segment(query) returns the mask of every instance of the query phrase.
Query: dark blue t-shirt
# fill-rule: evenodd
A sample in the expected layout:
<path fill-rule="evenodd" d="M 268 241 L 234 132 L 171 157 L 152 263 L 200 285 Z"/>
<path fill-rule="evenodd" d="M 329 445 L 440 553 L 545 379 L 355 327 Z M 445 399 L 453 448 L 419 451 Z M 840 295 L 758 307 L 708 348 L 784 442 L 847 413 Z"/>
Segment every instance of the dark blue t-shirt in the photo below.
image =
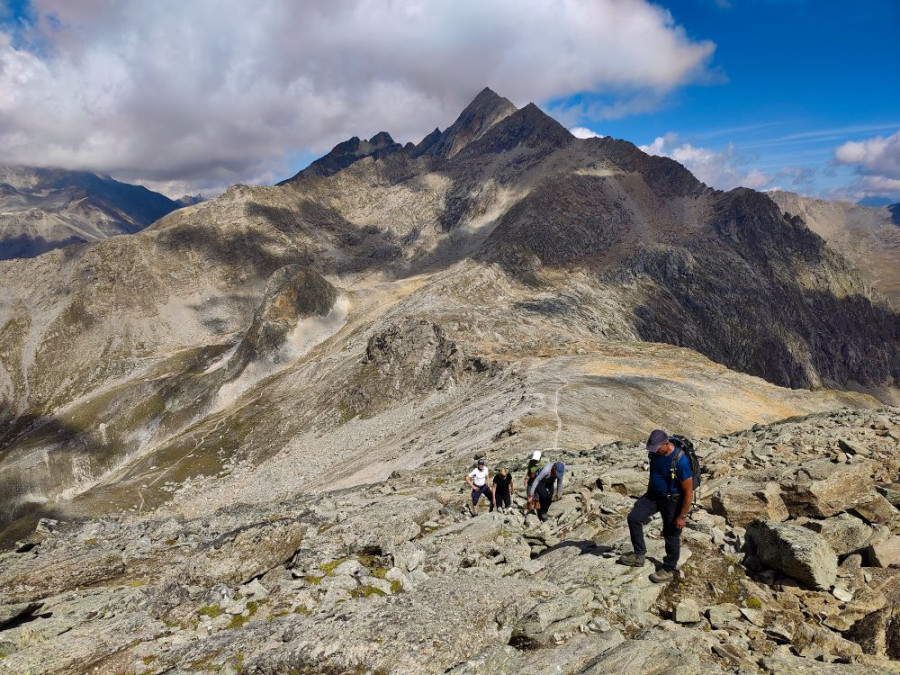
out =
<path fill-rule="evenodd" d="M 692 477 L 690 462 L 686 454 L 682 455 L 677 462 L 675 468 L 675 479 L 672 481 L 670 472 L 673 455 L 678 452 L 677 447 L 672 454 L 661 456 L 656 453 L 648 454 L 650 462 L 650 489 L 658 495 L 665 495 L 671 492 L 682 494 L 681 482 Z"/>

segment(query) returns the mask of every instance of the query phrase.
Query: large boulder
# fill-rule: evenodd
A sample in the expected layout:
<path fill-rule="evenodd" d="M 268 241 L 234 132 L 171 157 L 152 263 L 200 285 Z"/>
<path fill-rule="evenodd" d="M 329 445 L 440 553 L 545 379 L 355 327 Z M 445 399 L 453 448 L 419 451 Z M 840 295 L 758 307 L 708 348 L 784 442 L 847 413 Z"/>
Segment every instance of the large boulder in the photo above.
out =
<path fill-rule="evenodd" d="M 890 536 L 889 538 L 875 542 L 869 546 L 866 553 L 869 562 L 872 566 L 884 568 L 900 566 L 900 537 L 896 536 Z"/>
<path fill-rule="evenodd" d="M 856 505 L 870 501 L 875 491 L 872 462 L 866 461 L 857 461 L 847 464 L 837 464 L 825 458 L 805 463 L 793 478 L 782 486 L 782 495 L 791 516 L 829 517 L 848 510 Z"/>
<path fill-rule="evenodd" d="M 593 592 L 588 589 L 581 588 L 566 594 L 562 594 L 551 600 L 539 603 L 513 628 L 512 641 L 531 646 L 552 644 L 552 638 L 555 629 L 568 623 L 567 619 L 574 619 L 574 624 L 580 622 L 587 623 L 591 617 L 587 612 L 589 603 L 593 600 Z"/>
<path fill-rule="evenodd" d="M 773 482 L 762 485 L 741 480 L 737 480 L 721 486 L 711 499 L 711 512 L 724 516 L 732 527 L 745 527 L 755 520 L 767 520 L 781 522 L 787 520 L 789 516 L 788 510 L 781 496 L 779 486 Z"/>
<path fill-rule="evenodd" d="M 599 477 L 599 481 L 601 486 L 604 491 L 613 491 L 626 496 L 633 497 L 639 497 L 645 494 L 647 490 L 649 477 L 648 472 L 632 468 L 621 468 L 608 471 Z"/>
<path fill-rule="evenodd" d="M 749 547 L 755 548 L 756 554 L 762 563 L 780 571 L 806 585 L 818 589 L 828 590 L 835 582 L 837 570 L 837 556 L 834 550 L 823 537 L 802 526 L 770 521 L 754 521 L 747 530 L 746 534 Z"/>
<path fill-rule="evenodd" d="M 836 516 L 822 520 L 804 520 L 801 525 L 817 533 L 828 542 L 839 556 L 847 554 L 865 548 L 874 533 L 873 529 L 860 519 L 846 513 L 842 513 Z"/>
<path fill-rule="evenodd" d="M 189 567 L 189 577 L 198 582 L 218 582 L 235 585 L 243 584 L 290 560 L 301 545 L 307 526 L 293 518 L 280 518 L 273 520 L 252 523 L 236 528 L 203 545 L 202 552 L 194 557 Z"/>

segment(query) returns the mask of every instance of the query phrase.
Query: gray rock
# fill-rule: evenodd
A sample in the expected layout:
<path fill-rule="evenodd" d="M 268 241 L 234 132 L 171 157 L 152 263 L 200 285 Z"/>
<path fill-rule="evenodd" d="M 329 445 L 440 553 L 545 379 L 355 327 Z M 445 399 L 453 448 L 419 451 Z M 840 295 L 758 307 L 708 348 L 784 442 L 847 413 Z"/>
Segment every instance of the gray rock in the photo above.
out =
<path fill-rule="evenodd" d="M 555 626 L 566 619 L 583 614 L 593 597 L 593 593 L 586 589 L 576 589 L 573 593 L 561 595 L 551 600 L 539 604 L 514 627 L 511 639 L 527 644 L 548 645 L 552 638 Z"/>
<path fill-rule="evenodd" d="M 418 568 L 425 561 L 426 555 L 424 550 L 410 542 L 405 542 L 394 548 L 392 554 L 395 566 L 408 571 L 412 571 Z"/>
<path fill-rule="evenodd" d="M 801 526 L 767 521 L 755 521 L 747 530 L 748 543 L 754 546 L 758 557 L 762 562 L 803 583 L 814 588 L 827 590 L 834 584 L 837 570 L 837 557 L 833 549 L 822 537 Z"/>
<path fill-rule="evenodd" d="M 873 530 L 860 519 L 846 513 L 842 513 L 836 516 L 822 520 L 806 519 L 798 523 L 819 534 L 829 543 L 838 555 L 845 555 L 864 548 L 869 541 L 873 534 Z"/>
<path fill-rule="evenodd" d="M 646 492 L 648 483 L 648 473 L 637 469 L 625 468 L 613 469 L 604 473 L 599 480 L 604 491 L 613 491 L 626 496 L 633 497 L 638 497 L 642 495 Z"/>
<path fill-rule="evenodd" d="M 865 460 L 848 464 L 835 464 L 825 458 L 804 463 L 793 481 L 783 485 L 782 495 L 791 516 L 828 517 L 847 510 L 855 505 L 868 501 L 874 492 L 873 469 L 871 462 Z"/>
<path fill-rule="evenodd" d="M 740 619 L 741 615 L 740 610 L 737 606 L 730 604 L 724 604 L 708 608 L 707 613 L 707 617 L 713 629 L 720 629 L 735 622 Z"/>
<path fill-rule="evenodd" d="M 702 617 L 698 604 L 693 599 L 685 599 L 675 605 L 674 618 L 677 623 L 686 624 L 696 623 L 700 621 Z"/>
<path fill-rule="evenodd" d="M 779 486 L 775 483 L 768 483 L 763 486 L 745 481 L 737 480 L 720 487 L 711 499 L 711 510 L 725 517 L 730 525 L 743 527 L 758 519 L 780 522 L 788 519 L 789 513 L 781 496 Z"/>
<path fill-rule="evenodd" d="M 866 556 L 870 565 L 883 568 L 900 566 L 900 536 L 891 536 L 891 537 L 874 543 L 869 546 L 866 551 Z"/>
<path fill-rule="evenodd" d="M 290 560 L 302 542 L 306 529 L 304 524 L 292 519 L 279 519 L 273 521 L 252 523 L 222 535 L 208 545 L 203 552 L 192 560 L 189 573 L 192 579 L 199 581 L 219 581 L 232 585 L 242 584 Z"/>

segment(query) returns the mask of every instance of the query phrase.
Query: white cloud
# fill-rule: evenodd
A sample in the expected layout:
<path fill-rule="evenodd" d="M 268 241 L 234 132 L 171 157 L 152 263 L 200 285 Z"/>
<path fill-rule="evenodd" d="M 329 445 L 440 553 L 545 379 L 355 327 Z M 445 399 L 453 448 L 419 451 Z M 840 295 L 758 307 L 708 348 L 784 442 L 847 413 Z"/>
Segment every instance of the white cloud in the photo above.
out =
<path fill-rule="evenodd" d="M 288 155 L 305 151 L 322 152 L 351 135 L 368 136 L 386 129 L 399 141 L 418 140 L 437 125 L 445 128 L 484 85 L 518 103 L 554 101 L 578 92 L 599 92 L 612 99 L 609 114 L 625 114 L 634 105 L 648 105 L 673 89 L 703 76 L 715 45 L 691 40 L 667 12 L 645 0 L 549 0 L 527 3 L 516 0 L 344 0 L 320 1 L 164 0 L 125 3 L 117 0 L 32 0 L 35 24 L 15 29 L 0 27 L 0 155 L 4 162 L 92 169 L 160 185 L 180 184 L 190 190 L 284 173 Z"/>
<path fill-rule="evenodd" d="M 879 136 L 859 142 L 851 141 L 843 144 L 835 149 L 834 163 L 838 165 L 854 165 L 860 177 L 849 189 L 859 198 L 872 197 L 887 197 L 900 200 L 900 131 L 888 137 Z"/>
<path fill-rule="evenodd" d="M 693 173 L 699 180 L 717 189 L 728 190 L 739 186 L 760 189 L 772 183 L 773 177 L 757 169 L 744 170 L 741 166 L 743 162 L 735 153 L 734 145 L 730 145 L 723 151 L 715 151 L 701 147 L 696 147 L 688 143 L 680 143 L 677 134 L 671 133 L 658 137 L 650 145 L 643 145 L 639 148 L 649 154 L 669 157 L 680 163 Z"/>
<path fill-rule="evenodd" d="M 577 138 L 581 139 L 596 138 L 603 138 L 604 135 L 598 133 L 588 128 L 584 127 L 577 127 L 569 129 L 571 134 Z"/>

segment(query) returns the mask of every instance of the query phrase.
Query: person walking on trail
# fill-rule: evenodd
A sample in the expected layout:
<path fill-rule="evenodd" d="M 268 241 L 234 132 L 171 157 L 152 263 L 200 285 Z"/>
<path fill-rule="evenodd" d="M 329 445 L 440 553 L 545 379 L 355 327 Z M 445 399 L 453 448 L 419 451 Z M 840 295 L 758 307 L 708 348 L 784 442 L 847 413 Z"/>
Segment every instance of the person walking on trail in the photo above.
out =
<path fill-rule="evenodd" d="M 557 461 L 552 464 L 548 463 L 538 472 L 528 488 L 527 493 L 529 511 L 534 505 L 534 498 L 537 497 L 540 504 L 537 516 L 542 521 L 546 521 L 549 508 L 551 503 L 554 499 L 554 494 L 561 495 L 565 468 L 564 462 Z"/>
<path fill-rule="evenodd" d="M 546 463 L 546 461 L 541 462 L 542 454 L 541 450 L 535 450 L 532 456 L 528 463 L 524 480 L 524 485 L 527 490 L 531 485 L 537 475 Z"/>
<path fill-rule="evenodd" d="M 511 492 L 513 484 L 513 478 L 511 473 L 504 467 L 494 476 L 493 483 L 493 493 L 494 503 L 501 513 L 512 512 L 511 505 Z"/>
<path fill-rule="evenodd" d="M 492 492 L 488 482 L 490 475 L 489 469 L 485 465 L 485 459 L 477 459 L 477 466 L 465 478 L 466 482 L 472 487 L 470 511 L 471 515 L 476 515 L 476 509 L 481 496 L 485 496 L 490 506 L 489 511 L 493 511 L 494 507 Z"/>
<path fill-rule="evenodd" d="M 651 433 L 646 445 L 650 463 L 648 491 L 637 500 L 627 519 L 633 551 L 619 558 L 618 563 L 641 568 L 645 563 L 646 549 L 643 528 L 655 513 L 660 512 L 663 525 L 662 531 L 665 543 L 665 555 L 661 569 L 650 575 L 650 579 L 657 584 L 672 581 L 680 555 L 680 539 L 693 499 L 693 477 L 690 460 L 686 454 L 680 451 L 676 455 L 676 447 L 666 432 L 658 429 Z"/>

